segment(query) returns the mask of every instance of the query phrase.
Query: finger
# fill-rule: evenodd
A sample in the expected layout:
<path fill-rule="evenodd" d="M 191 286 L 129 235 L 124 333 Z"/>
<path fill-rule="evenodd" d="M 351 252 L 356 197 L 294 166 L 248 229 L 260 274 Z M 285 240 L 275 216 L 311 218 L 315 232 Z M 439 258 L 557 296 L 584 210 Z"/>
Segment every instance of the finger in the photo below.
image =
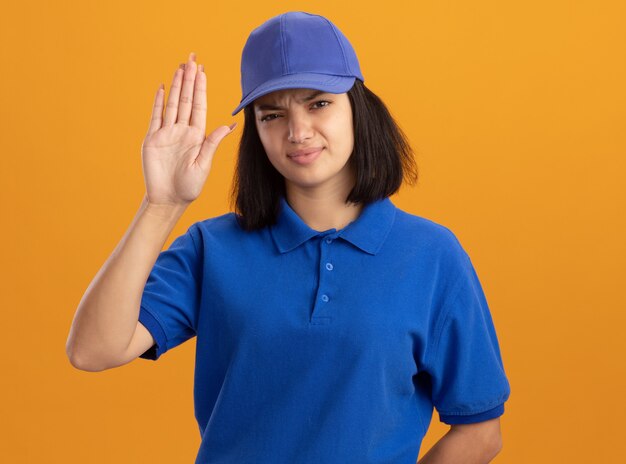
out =
<path fill-rule="evenodd" d="M 180 94 L 182 77 L 183 73 L 182 64 L 175 72 L 167 103 L 165 110 L 165 115 L 163 123 L 163 126 L 172 126 L 176 121 L 178 109 L 178 103 Z"/>
<path fill-rule="evenodd" d="M 197 75 L 196 75 L 194 92 L 191 119 L 191 125 L 197 127 L 204 135 L 206 127 L 206 114 L 207 110 L 206 95 L 206 76 L 204 72 L 203 65 L 199 65 Z"/>
<path fill-rule="evenodd" d="M 196 160 L 201 167 L 205 170 L 209 170 L 211 166 L 214 155 L 221 141 L 233 131 L 237 124 L 236 122 L 230 126 L 221 126 L 214 131 L 207 137 L 205 139 L 201 147 L 200 152 Z"/>
<path fill-rule="evenodd" d="M 148 134 L 149 135 L 155 132 L 161 128 L 162 120 L 162 116 L 164 96 L 164 86 L 162 83 L 156 94 L 151 117 L 151 122 L 149 127 Z"/>
<path fill-rule="evenodd" d="M 193 96 L 197 67 L 195 60 L 195 55 L 192 51 L 189 56 L 189 59 L 185 66 L 183 81 L 178 109 L 177 123 L 185 124 L 189 125 L 190 115 L 191 113 Z"/>

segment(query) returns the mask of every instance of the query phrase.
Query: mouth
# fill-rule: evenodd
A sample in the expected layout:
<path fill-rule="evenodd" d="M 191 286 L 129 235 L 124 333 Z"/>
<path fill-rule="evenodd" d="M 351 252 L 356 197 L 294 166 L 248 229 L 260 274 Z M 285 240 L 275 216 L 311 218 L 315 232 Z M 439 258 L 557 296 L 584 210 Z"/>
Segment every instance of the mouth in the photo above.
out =
<path fill-rule="evenodd" d="M 287 156 L 291 158 L 295 158 L 309 155 L 314 154 L 322 150 L 325 147 L 311 147 L 311 148 L 299 150 L 292 152 L 287 154 Z"/>
<path fill-rule="evenodd" d="M 296 152 L 296 154 L 292 155 L 287 155 L 291 161 L 300 165 L 308 165 L 314 162 L 318 158 L 320 157 L 322 152 L 325 148 L 324 147 L 320 147 L 316 149 L 310 149 L 304 150 L 300 153 Z"/>

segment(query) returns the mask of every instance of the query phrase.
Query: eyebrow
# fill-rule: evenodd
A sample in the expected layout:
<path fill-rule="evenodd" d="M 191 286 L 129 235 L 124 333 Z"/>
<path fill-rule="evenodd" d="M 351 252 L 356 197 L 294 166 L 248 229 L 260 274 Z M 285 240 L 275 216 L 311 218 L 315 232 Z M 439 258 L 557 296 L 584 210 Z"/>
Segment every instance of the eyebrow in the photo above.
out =
<path fill-rule="evenodd" d="M 279 110 L 284 109 L 283 107 L 270 104 L 269 104 L 258 105 L 257 110 L 263 111 L 261 110 Z M 322 94 L 328 93 L 326 92 L 317 90 L 300 100 L 302 102 L 307 102 Z"/>

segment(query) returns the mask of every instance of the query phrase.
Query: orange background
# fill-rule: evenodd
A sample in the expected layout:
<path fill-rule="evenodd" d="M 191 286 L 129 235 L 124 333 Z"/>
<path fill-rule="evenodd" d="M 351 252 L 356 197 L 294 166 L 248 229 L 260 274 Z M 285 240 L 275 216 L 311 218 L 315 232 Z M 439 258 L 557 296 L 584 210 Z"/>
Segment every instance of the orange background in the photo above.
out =
<path fill-rule="evenodd" d="M 241 99 L 239 70 L 241 51 L 250 31 L 269 18 L 289 10 L 302 10 L 327 16 L 345 33 L 357 51 L 367 86 L 384 100 L 415 148 L 421 178 L 416 187 L 405 187 L 391 200 L 402 209 L 446 225 L 454 231 L 472 258 L 490 304 L 512 393 L 502 417 L 503 448 L 494 463 L 621 462 L 625 454 L 626 354 L 624 283 L 626 275 L 625 219 L 626 5 L 623 1 L 503 1 L 333 2 L 175 2 L 101 2 L 12 2 L 4 5 L 0 21 L 1 113 L 2 303 L 3 333 L 0 429 L 0 461 L 15 463 L 57 462 L 70 463 L 193 463 L 200 441 L 192 400 L 195 338 L 168 353 L 156 363 L 142 359 L 99 374 L 73 369 L 65 354 L 65 344 L 75 310 L 88 285 L 130 225 L 144 193 L 140 146 L 148 126 L 154 94 L 162 81 L 168 94 L 174 69 L 194 50 L 208 73 L 208 133 L 220 125 L 240 121 L 234 133 L 221 144 L 201 197 L 186 211 L 165 247 L 193 223 L 225 212 L 244 115 L 229 116 Z M 448 430 L 435 412 L 420 457 Z"/>

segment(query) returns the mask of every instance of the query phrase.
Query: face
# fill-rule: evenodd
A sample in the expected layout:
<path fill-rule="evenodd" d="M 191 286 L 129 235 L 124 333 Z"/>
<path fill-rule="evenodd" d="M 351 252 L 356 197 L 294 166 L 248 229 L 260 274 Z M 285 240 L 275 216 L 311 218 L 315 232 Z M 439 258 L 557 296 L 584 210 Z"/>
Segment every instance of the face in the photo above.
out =
<path fill-rule="evenodd" d="M 265 95 L 254 101 L 255 121 L 258 133 L 270 162 L 285 178 L 287 191 L 294 189 L 324 188 L 350 190 L 354 183 L 354 173 L 348 161 L 353 151 L 354 141 L 351 104 L 347 93 L 340 94 L 326 93 L 311 89 L 285 89 Z M 312 151 L 310 149 L 322 149 L 316 154 L 296 156 L 298 150 Z"/>

